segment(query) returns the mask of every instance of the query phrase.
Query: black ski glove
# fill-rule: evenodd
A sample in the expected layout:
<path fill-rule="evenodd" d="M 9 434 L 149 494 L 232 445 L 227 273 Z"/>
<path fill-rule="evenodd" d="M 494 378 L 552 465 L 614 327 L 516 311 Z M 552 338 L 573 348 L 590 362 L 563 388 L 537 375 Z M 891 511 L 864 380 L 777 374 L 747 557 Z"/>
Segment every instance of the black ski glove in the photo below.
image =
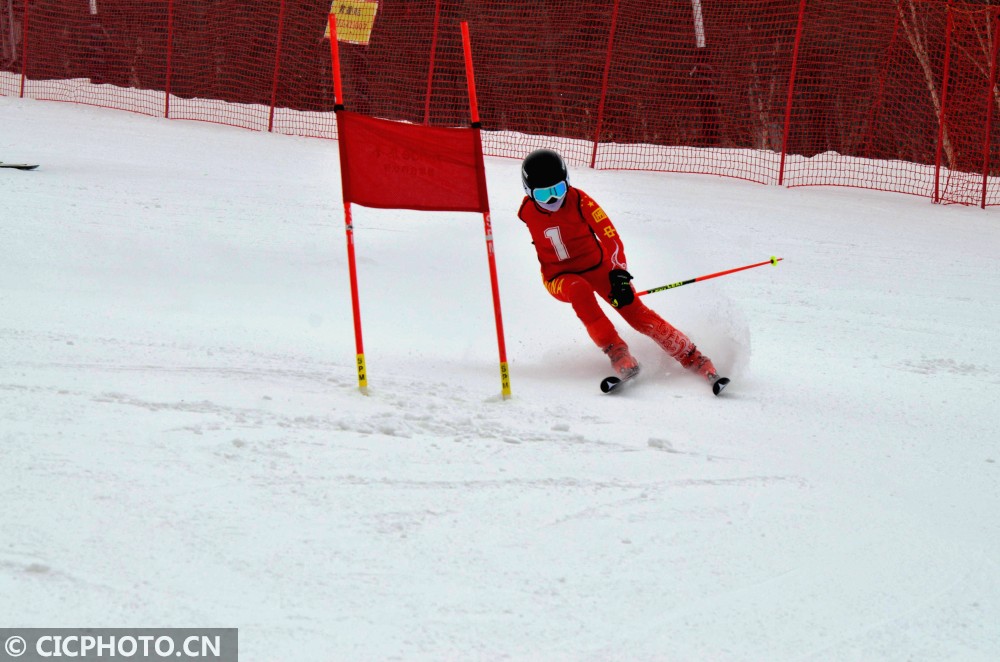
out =
<path fill-rule="evenodd" d="M 609 272 L 609 278 L 611 286 L 609 297 L 609 301 L 613 307 L 618 308 L 626 306 L 632 303 L 635 297 L 633 288 L 629 283 L 633 278 L 629 272 L 623 269 L 614 269 Z"/>

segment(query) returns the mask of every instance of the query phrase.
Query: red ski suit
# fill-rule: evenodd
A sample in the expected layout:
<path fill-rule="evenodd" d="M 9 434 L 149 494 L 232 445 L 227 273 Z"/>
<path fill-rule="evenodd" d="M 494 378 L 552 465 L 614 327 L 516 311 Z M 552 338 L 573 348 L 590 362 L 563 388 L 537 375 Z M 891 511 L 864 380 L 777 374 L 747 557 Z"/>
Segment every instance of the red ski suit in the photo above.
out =
<path fill-rule="evenodd" d="M 530 232 L 541 268 L 542 277 L 550 294 L 558 300 L 570 304 L 597 346 L 606 351 L 609 347 L 625 344 L 595 298 L 595 293 L 609 303 L 610 287 L 609 272 L 614 269 L 627 269 L 624 246 L 610 218 L 592 198 L 581 190 L 570 186 L 562 206 L 555 213 L 539 208 L 528 196 L 524 198 L 518 214 Z M 701 368 L 706 361 L 687 336 L 675 328 L 637 298 L 630 304 L 616 309 L 625 321 L 636 330 L 648 336 L 685 367 Z"/>

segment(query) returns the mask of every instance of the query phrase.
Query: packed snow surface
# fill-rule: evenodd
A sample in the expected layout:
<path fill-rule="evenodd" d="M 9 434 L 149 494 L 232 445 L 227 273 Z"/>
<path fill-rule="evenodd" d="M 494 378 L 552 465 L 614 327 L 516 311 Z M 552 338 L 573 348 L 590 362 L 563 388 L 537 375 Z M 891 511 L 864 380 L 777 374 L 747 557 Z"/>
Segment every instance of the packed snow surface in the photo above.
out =
<path fill-rule="evenodd" d="M 1000 660 L 1000 262 L 1000 210 L 935 205 L 918 197 L 843 188 L 783 188 L 714 177 L 573 169 L 572 182 L 598 199 L 620 230 L 640 290 L 780 256 L 783 262 L 647 296 L 645 301 L 691 337 L 734 382 L 720 398 L 608 310 L 645 369 L 639 381 L 613 397 L 597 388 L 610 367 L 568 307 L 546 294 L 526 229 L 515 217 L 522 195 L 517 160 L 486 160 L 513 398 L 503 399 L 481 216 L 353 208 L 370 394 L 358 392 L 337 145 L 329 140 L 295 138 L 72 105 L 0 97 L 0 160 L 41 162 L 34 173 L 0 169 L 0 621 L 8 627 L 238 627 L 243 660 L 761 660 Z"/>

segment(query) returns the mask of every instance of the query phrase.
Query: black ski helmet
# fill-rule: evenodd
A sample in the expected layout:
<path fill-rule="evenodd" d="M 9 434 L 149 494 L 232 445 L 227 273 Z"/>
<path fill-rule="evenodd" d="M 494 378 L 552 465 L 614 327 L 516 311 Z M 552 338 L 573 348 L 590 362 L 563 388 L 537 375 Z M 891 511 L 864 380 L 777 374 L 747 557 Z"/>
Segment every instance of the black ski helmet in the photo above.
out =
<path fill-rule="evenodd" d="M 521 176 L 526 195 L 531 197 L 533 189 L 553 186 L 559 182 L 568 181 L 568 170 L 561 156 L 555 151 L 548 149 L 537 149 L 529 154 L 522 163 Z"/>

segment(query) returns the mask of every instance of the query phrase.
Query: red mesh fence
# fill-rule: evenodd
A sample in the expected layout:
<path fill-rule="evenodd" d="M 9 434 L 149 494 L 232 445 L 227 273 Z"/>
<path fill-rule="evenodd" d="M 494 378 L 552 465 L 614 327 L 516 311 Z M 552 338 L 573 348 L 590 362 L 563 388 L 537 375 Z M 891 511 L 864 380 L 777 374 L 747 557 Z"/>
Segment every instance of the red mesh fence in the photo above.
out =
<path fill-rule="evenodd" d="M 944 100 L 945 110 L 943 127 L 940 138 L 940 162 L 943 167 L 938 188 L 938 195 L 943 201 L 967 204 L 981 204 L 989 136 L 987 122 L 990 105 L 994 102 L 990 91 L 995 85 L 994 45 L 991 37 L 997 26 L 996 11 L 966 10 L 950 11 L 947 88 Z M 998 194 L 998 182 L 994 182 L 992 189 L 994 197 Z"/>
<path fill-rule="evenodd" d="M 784 182 L 789 185 L 828 184 L 892 190 L 929 196 L 933 189 L 925 165 L 934 163 L 937 123 L 935 106 L 927 87 L 927 77 L 940 79 L 946 8 L 944 3 L 903 3 L 868 3 L 861 5 L 822 3 L 804 14 L 789 120 L 788 154 Z M 910 39 L 919 39 L 924 34 L 929 52 L 916 58 Z"/>
<path fill-rule="evenodd" d="M 544 2 L 479 0 L 380 0 L 369 44 L 340 44 L 347 108 L 378 117 L 432 125 L 466 125 L 469 115 L 459 24 L 469 21 L 486 154 L 520 158 L 537 146 L 557 147 L 576 165 L 725 175 L 768 184 L 850 186 L 910 193 L 961 204 L 1000 205 L 1000 95 L 996 87 L 1000 0 L 680 0 L 656 4 L 631 0 L 548 0 Z M 0 94 L 78 102 L 173 118 L 194 119 L 298 135 L 335 137 L 329 44 L 324 35 L 331 0 L 0 0 Z M 360 0 L 335 0 L 338 12 Z"/>
<path fill-rule="evenodd" d="M 43 2 L 27 1 L 27 11 L 21 10 L 25 21 L 19 25 L 22 41 L 18 61 L 24 72 L 24 95 L 38 99 L 72 101 L 128 110 L 154 116 L 163 114 L 163 91 L 166 78 L 166 27 L 168 15 L 164 10 L 166 3 L 127 2 L 102 0 L 99 14 L 94 4 L 69 0 L 50 0 Z"/>
<path fill-rule="evenodd" d="M 783 118 L 799 2 L 725 2 L 718 0 L 660 3 L 653 9 L 637 0 L 622 0 L 618 12 L 618 24 L 611 56 L 596 166 L 620 168 L 637 168 L 726 175 L 764 183 L 777 181 Z"/>

